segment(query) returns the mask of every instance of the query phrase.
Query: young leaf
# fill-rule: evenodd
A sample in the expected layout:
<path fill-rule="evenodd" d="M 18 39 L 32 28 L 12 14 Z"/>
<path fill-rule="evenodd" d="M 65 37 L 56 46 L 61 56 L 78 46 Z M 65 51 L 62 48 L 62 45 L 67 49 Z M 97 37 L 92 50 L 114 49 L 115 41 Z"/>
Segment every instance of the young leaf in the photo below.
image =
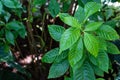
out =
<path fill-rule="evenodd" d="M 60 40 L 60 53 L 65 50 L 69 48 L 74 44 L 75 44 L 75 42 L 79 39 L 80 35 L 80 30 L 72 27 L 68 29 L 63 33 L 63 34 Z"/>
<path fill-rule="evenodd" d="M 87 24 L 84 31 L 94 31 L 98 29 L 103 23 L 104 22 L 89 22 L 91 23 Z"/>
<path fill-rule="evenodd" d="M 51 67 L 50 68 L 48 79 L 52 78 L 56 78 L 61 76 L 64 75 L 67 70 L 68 70 L 69 66 L 69 62 L 66 60 L 63 61 L 59 63 L 53 63 Z"/>
<path fill-rule="evenodd" d="M 74 46 L 70 49 L 68 58 L 71 66 L 74 67 L 75 64 L 79 61 L 80 61 L 81 57 L 82 59 L 83 53 L 83 42 L 81 38 L 73 45 Z"/>
<path fill-rule="evenodd" d="M 114 40 L 119 39 L 119 35 L 117 33 L 113 28 L 108 25 L 103 25 L 98 29 L 97 34 L 104 39 L 109 40 Z"/>
<path fill-rule="evenodd" d="M 42 62 L 50 63 L 54 62 L 55 59 L 59 52 L 59 48 L 55 48 L 51 50 L 44 55 L 42 59 Z"/>
<path fill-rule="evenodd" d="M 56 15 L 60 12 L 60 8 L 58 3 L 57 0 L 50 0 L 50 2 L 48 8 L 49 11 L 52 17 L 56 17 Z"/>
<path fill-rule="evenodd" d="M 49 25 L 48 28 L 50 34 L 53 39 L 57 41 L 60 41 L 61 36 L 65 30 L 65 28 L 61 26 L 57 25 Z"/>
<path fill-rule="evenodd" d="M 6 29 L 5 37 L 7 41 L 13 45 L 14 45 L 14 36 L 12 32 L 7 30 Z"/>
<path fill-rule="evenodd" d="M 100 69 L 106 72 L 108 72 L 109 66 L 109 60 L 108 56 L 106 52 L 102 51 L 101 53 L 100 51 L 97 57 L 97 60 L 99 64 L 100 65 L 98 65 Z"/>
<path fill-rule="evenodd" d="M 72 17 L 73 16 L 68 15 L 64 17 L 64 15 L 67 15 L 63 13 L 60 13 L 59 16 L 62 21 L 68 25 L 72 27 L 75 27 L 80 28 L 81 26 L 76 18 Z"/>
<path fill-rule="evenodd" d="M 101 4 L 94 2 L 88 2 L 85 6 L 84 8 L 86 19 L 93 14 L 100 10 L 101 6 Z"/>
<path fill-rule="evenodd" d="M 84 9 L 80 6 L 79 7 L 75 13 L 74 17 L 80 22 L 78 23 L 82 23 L 84 21 L 85 17 Z"/>
<path fill-rule="evenodd" d="M 90 64 L 86 61 L 74 74 L 73 78 L 75 79 L 73 80 L 95 80 L 95 77 L 94 72 Z"/>
<path fill-rule="evenodd" d="M 112 43 L 108 42 L 107 43 L 107 52 L 113 54 L 120 54 L 120 52 L 116 45 Z"/>
<path fill-rule="evenodd" d="M 98 55 L 99 49 L 99 42 L 96 37 L 91 34 L 85 32 L 84 37 L 84 43 L 86 48 L 92 55 L 96 57 Z"/>

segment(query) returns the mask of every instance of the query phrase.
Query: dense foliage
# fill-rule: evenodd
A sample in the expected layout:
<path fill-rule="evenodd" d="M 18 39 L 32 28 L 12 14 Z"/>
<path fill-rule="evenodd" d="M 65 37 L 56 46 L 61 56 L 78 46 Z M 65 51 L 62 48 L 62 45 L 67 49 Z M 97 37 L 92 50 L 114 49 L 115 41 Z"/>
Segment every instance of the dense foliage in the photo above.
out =
<path fill-rule="evenodd" d="M 120 33 L 119 29 L 120 29 L 119 25 L 120 13 L 119 15 L 120 9 L 120 3 L 115 0 L 25 0 L 0 0 L 0 66 L 1 64 L 0 71 L 0 80 L 40 80 L 44 80 L 54 78 L 58 80 L 73 80 L 102 80 L 110 78 L 111 79 L 115 79 L 119 78 L 119 71 L 120 72 L 118 68 L 120 67 L 119 61 L 120 57 L 119 55 L 120 53 L 119 49 L 120 49 L 119 41 Z M 28 63 L 26 63 L 24 59 L 28 55 Z M 115 64 L 116 68 L 113 68 Z M 43 64 L 45 63 L 50 63 L 48 64 Z M 48 72 L 48 67 L 50 68 Z M 113 75 L 117 73 L 118 75 Z M 53 64 L 51 65 L 51 67 L 49 64 Z M 24 62 L 21 61 L 24 60 Z"/>

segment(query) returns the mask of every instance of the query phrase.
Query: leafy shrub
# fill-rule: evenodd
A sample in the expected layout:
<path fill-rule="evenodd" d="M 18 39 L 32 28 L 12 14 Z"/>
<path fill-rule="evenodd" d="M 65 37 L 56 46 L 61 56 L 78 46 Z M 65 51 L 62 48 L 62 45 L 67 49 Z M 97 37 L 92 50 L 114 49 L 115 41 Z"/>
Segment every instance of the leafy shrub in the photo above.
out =
<path fill-rule="evenodd" d="M 93 20 L 92 18 L 93 16 L 92 15 L 96 13 L 101 11 L 102 5 L 98 3 L 94 2 L 89 2 L 85 4 L 84 8 L 80 6 L 78 8 L 76 11 L 74 16 L 70 16 L 69 14 L 65 13 L 59 13 L 58 15 L 61 20 L 62 21 L 70 27 L 66 29 L 64 27 L 57 25 L 50 25 L 48 26 L 49 32 L 52 38 L 60 43 L 59 48 L 52 49 L 43 56 L 42 61 L 48 63 L 52 63 L 52 65 L 50 69 L 48 78 L 55 78 L 59 77 L 63 75 L 68 71 L 70 74 L 70 78 L 65 77 L 65 80 L 94 80 L 96 79 L 95 75 L 102 76 L 104 75 L 104 72 L 108 73 L 109 68 L 110 70 L 111 63 L 108 56 L 108 52 L 110 54 L 120 54 L 120 52 L 116 45 L 111 42 L 112 41 L 119 39 L 119 36 L 116 31 L 112 26 L 108 25 L 102 20 Z"/>

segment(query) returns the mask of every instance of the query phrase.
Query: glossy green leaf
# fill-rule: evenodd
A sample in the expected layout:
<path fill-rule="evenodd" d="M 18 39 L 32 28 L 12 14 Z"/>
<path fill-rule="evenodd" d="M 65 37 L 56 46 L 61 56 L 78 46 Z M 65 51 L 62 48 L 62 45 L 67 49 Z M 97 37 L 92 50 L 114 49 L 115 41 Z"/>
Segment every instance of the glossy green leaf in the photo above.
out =
<path fill-rule="evenodd" d="M 75 64 L 79 61 L 80 61 L 83 55 L 83 42 L 81 38 L 72 46 L 72 47 L 69 52 L 69 54 L 68 58 L 71 66 L 74 67 Z"/>
<path fill-rule="evenodd" d="M 101 6 L 102 8 L 101 4 L 94 2 L 89 2 L 85 5 L 84 9 L 86 17 L 86 19 L 93 14 L 100 10 Z"/>
<path fill-rule="evenodd" d="M 69 66 L 69 62 L 66 60 L 64 61 L 63 61 L 59 63 L 53 63 L 51 67 L 50 67 L 48 79 L 52 78 L 56 78 L 61 76 L 64 75 L 67 70 L 68 70 Z"/>
<path fill-rule="evenodd" d="M 60 13 L 59 16 L 62 21 L 68 25 L 72 27 L 75 27 L 80 28 L 81 26 L 76 18 L 73 17 L 69 15 L 63 14 L 65 13 Z"/>
<path fill-rule="evenodd" d="M 64 27 L 57 25 L 49 25 L 48 28 L 50 34 L 53 39 L 57 41 L 60 41 L 62 33 L 63 34 L 65 30 L 65 28 Z"/>
<path fill-rule="evenodd" d="M 60 8 L 58 2 L 55 0 L 50 0 L 50 2 L 48 8 L 49 11 L 52 17 L 56 17 L 59 12 L 60 12 Z"/>
<path fill-rule="evenodd" d="M 98 55 L 99 49 L 99 42 L 96 37 L 91 34 L 87 33 L 85 33 L 84 36 L 84 43 L 86 48 L 90 53 L 91 54 L 96 57 Z"/>
<path fill-rule="evenodd" d="M 8 42 L 13 45 L 14 45 L 14 40 L 15 42 L 14 38 L 15 40 L 13 33 L 10 31 L 6 30 L 5 37 Z"/>
<path fill-rule="evenodd" d="M 63 34 L 60 41 L 60 52 L 58 53 L 60 53 L 65 50 L 69 48 L 74 44 L 75 44 L 75 42 L 79 39 L 80 35 L 80 30 L 72 27 L 68 29 L 63 33 Z"/>
<path fill-rule="evenodd" d="M 104 39 L 109 40 L 114 40 L 119 39 L 119 35 L 117 33 L 113 28 L 108 25 L 102 25 L 97 32 L 98 35 Z"/>
<path fill-rule="evenodd" d="M 75 13 L 74 17 L 77 19 L 78 19 L 79 23 L 82 23 L 84 21 L 85 17 L 84 9 L 80 6 L 79 7 Z"/>
<path fill-rule="evenodd" d="M 95 80 L 95 77 L 94 72 L 90 64 L 86 61 L 75 73 L 73 77 L 74 79 L 75 80 Z"/>
<path fill-rule="evenodd" d="M 84 31 L 94 31 L 98 29 L 103 23 L 104 22 L 89 22 L 91 23 L 87 24 Z"/>
<path fill-rule="evenodd" d="M 43 62 L 50 63 L 54 62 L 55 59 L 59 52 L 59 48 L 55 48 L 49 51 L 43 56 L 42 61 Z"/>
<path fill-rule="evenodd" d="M 108 72 L 109 66 L 109 60 L 108 56 L 106 52 L 102 51 L 101 53 L 100 51 L 97 57 L 97 60 L 99 64 L 100 65 L 98 65 L 100 69 L 106 72 Z"/>
<path fill-rule="evenodd" d="M 22 6 L 20 2 L 21 1 L 15 0 L 1 0 L 4 5 L 9 8 L 22 8 Z"/>
<path fill-rule="evenodd" d="M 120 54 L 120 52 L 116 45 L 112 43 L 108 42 L 107 43 L 107 52 L 111 54 Z"/>

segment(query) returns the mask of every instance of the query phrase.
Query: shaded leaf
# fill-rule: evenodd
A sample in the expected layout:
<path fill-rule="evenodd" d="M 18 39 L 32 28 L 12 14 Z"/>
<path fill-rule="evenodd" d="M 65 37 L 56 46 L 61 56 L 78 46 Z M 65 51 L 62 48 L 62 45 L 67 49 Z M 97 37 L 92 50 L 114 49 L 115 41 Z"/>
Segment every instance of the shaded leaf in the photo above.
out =
<path fill-rule="evenodd" d="M 113 54 L 120 54 L 120 52 L 116 45 L 112 43 L 108 42 L 107 43 L 107 52 Z"/>
<path fill-rule="evenodd" d="M 21 1 L 15 0 L 1 0 L 4 5 L 9 8 L 22 8 L 22 6 L 20 2 Z"/>
<path fill-rule="evenodd" d="M 61 36 L 65 30 L 65 28 L 61 26 L 57 25 L 49 25 L 48 28 L 50 34 L 53 39 L 57 41 L 60 41 L 61 37 Z"/>
<path fill-rule="evenodd" d="M 60 8 L 58 3 L 57 0 L 50 0 L 50 2 L 48 8 L 49 11 L 52 17 L 56 17 L 56 15 L 60 12 Z"/>
<path fill-rule="evenodd" d="M 55 59 L 59 52 L 59 48 L 55 48 L 49 51 L 43 56 L 42 61 L 43 62 L 50 63 L 54 62 Z"/>
<path fill-rule="evenodd" d="M 106 52 L 102 51 L 101 53 L 100 51 L 97 57 L 97 60 L 99 64 L 100 65 L 98 65 L 100 69 L 106 72 L 108 72 L 109 66 L 109 60 L 108 56 Z"/>
<path fill-rule="evenodd" d="M 11 44 L 14 45 L 14 36 L 12 32 L 7 30 L 6 29 L 5 36 L 6 40 Z"/>
<path fill-rule="evenodd" d="M 73 78 L 75 79 L 73 80 L 95 80 L 95 77 L 94 72 L 90 64 L 86 61 L 74 74 Z"/>
<path fill-rule="evenodd" d="M 48 79 L 52 78 L 56 78 L 61 76 L 65 74 L 65 73 L 68 69 L 69 68 L 69 64 L 67 60 L 64 61 L 59 63 L 53 63 L 51 67 L 50 67 Z"/>

